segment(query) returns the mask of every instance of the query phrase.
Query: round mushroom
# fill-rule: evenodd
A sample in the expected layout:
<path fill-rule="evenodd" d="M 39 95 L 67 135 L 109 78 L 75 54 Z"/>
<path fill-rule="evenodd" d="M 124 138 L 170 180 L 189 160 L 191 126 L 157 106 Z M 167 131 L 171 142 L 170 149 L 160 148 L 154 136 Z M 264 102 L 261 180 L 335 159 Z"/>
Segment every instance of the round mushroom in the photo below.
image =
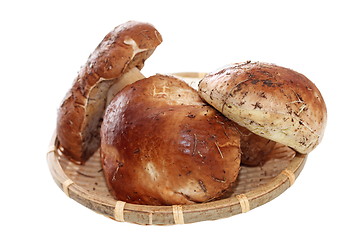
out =
<path fill-rule="evenodd" d="M 303 75 L 290 69 L 266 63 L 248 61 L 243 63 L 238 63 L 227 66 L 215 72 L 209 74 L 202 79 L 199 84 L 199 94 L 204 100 L 221 112 L 227 117 L 256 134 L 263 137 L 288 146 L 300 153 L 305 154 L 313 150 L 320 142 L 324 133 L 327 117 L 326 105 L 320 92 L 314 84 L 307 78 Z"/>
<path fill-rule="evenodd" d="M 209 201 L 222 195 L 236 179 L 239 173 L 241 156 L 240 143 L 240 134 L 236 124 L 226 118 L 213 108 L 202 101 L 197 92 L 184 82 L 174 77 L 161 75 L 156 75 L 132 84 L 120 91 L 107 108 L 101 130 L 101 156 L 104 173 L 109 189 L 116 199 L 132 203 L 156 205 L 186 204 Z"/>

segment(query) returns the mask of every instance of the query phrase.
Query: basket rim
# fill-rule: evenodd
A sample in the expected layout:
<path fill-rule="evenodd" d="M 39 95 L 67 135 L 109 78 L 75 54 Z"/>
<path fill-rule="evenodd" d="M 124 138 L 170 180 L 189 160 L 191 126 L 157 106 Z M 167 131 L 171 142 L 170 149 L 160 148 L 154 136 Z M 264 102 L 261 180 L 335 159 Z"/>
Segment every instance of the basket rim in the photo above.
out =
<path fill-rule="evenodd" d="M 294 183 L 304 166 L 308 155 L 297 153 L 288 166 L 279 174 L 267 183 L 245 193 L 223 199 L 208 202 L 185 205 L 161 206 L 142 205 L 123 202 L 89 193 L 66 175 L 59 162 L 58 144 L 56 130 L 51 140 L 47 154 L 47 160 L 50 172 L 55 182 L 63 191 L 66 195 L 79 203 L 96 212 L 105 216 L 121 222 L 125 221 L 145 225 L 166 225 L 197 222 L 207 220 L 213 220 L 228 217 L 249 211 L 270 201 L 280 195 Z"/>
<path fill-rule="evenodd" d="M 189 78 L 203 78 L 209 73 L 205 72 L 193 72 L 189 71 L 191 72 L 177 72 L 171 73 L 169 74 L 176 77 Z"/>

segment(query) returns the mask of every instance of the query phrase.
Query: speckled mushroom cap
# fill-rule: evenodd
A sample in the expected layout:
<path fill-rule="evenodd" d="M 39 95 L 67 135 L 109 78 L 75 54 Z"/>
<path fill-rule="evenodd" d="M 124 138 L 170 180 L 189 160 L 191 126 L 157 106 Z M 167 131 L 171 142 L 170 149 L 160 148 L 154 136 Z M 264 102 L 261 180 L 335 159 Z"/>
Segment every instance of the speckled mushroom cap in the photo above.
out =
<path fill-rule="evenodd" d="M 204 77 L 199 84 L 199 94 L 204 100 L 221 112 L 230 119 L 254 133 L 263 137 L 288 146 L 301 153 L 306 154 L 313 150 L 320 142 L 323 136 L 327 118 L 326 106 L 323 98 L 320 92 L 314 84 L 307 78 L 303 75 L 290 69 L 267 63 L 255 62 L 248 62 L 232 64 L 223 68 Z"/>

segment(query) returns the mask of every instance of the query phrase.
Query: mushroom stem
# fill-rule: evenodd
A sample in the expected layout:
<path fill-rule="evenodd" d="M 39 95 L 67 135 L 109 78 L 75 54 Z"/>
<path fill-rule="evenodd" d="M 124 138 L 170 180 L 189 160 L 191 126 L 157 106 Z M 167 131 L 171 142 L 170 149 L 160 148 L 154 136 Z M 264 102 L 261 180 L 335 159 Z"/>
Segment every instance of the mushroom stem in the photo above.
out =
<path fill-rule="evenodd" d="M 119 91 L 120 92 L 124 87 L 125 87 L 141 79 L 145 78 L 145 77 L 140 71 L 137 67 L 133 67 L 135 68 L 132 68 L 121 76 L 122 77 L 117 78 L 114 83 L 110 88 L 108 91 L 107 96 L 107 106 Z"/>

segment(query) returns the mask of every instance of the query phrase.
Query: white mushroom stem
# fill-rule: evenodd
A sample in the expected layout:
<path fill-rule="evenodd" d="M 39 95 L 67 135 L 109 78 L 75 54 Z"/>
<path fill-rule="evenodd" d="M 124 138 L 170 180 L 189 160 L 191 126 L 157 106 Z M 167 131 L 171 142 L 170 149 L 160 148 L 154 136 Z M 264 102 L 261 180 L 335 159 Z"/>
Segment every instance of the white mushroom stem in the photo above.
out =
<path fill-rule="evenodd" d="M 128 85 L 129 85 L 141 79 L 145 78 L 145 77 L 140 71 L 138 68 L 134 67 L 125 73 L 115 81 L 113 85 L 109 88 L 107 95 L 107 105 L 108 105 L 118 92 L 119 92 Z"/>

